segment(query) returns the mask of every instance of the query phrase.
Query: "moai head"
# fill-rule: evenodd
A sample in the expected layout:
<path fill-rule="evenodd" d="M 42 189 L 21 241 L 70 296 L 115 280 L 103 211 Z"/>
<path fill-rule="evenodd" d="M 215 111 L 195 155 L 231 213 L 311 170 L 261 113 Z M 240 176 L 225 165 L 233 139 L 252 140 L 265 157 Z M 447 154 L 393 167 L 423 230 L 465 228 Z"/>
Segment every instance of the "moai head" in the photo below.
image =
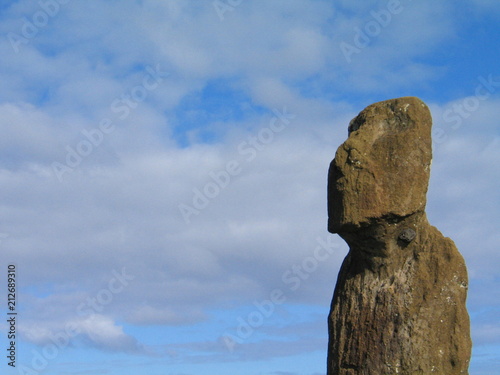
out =
<path fill-rule="evenodd" d="M 342 235 L 368 227 L 381 221 L 397 221 L 417 212 L 423 212 L 425 207 L 432 155 L 431 129 L 432 121 L 429 109 L 420 99 L 413 97 L 404 97 L 373 104 L 364 109 L 349 125 L 349 137 L 338 149 L 330 167 L 328 181 L 328 231 Z"/>

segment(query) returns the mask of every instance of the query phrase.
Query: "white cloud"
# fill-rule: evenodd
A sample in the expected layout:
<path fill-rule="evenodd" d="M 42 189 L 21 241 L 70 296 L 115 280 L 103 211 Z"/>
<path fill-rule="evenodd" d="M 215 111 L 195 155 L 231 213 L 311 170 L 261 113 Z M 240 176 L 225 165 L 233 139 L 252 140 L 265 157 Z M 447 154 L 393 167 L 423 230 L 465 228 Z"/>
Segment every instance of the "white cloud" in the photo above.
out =
<path fill-rule="evenodd" d="M 141 349 L 136 340 L 123 332 L 123 328 L 116 325 L 114 321 L 108 317 L 95 314 L 80 322 L 81 330 L 85 332 L 86 335 L 93 345 L 106 350 L 132 352 L 136 352 Z"/>
<path fill-rule="evenodd" d="M 5 164 L 10 167 L 18 167 L 24 163 L 42 162 L 46 162 L 53 158 L 55 149 L 62 146 L 61 137 L 54 128 L 54 119 L 36 107 L 25 103 L 18 105 L 8 103 L 0 104 L 0 131 L 3 135 L 0 145 L 1 156 Z"/>
<path fill-rule="evenodd" d="M 58 351 L 65 350 L 70 347 L 78 346 L 83 344 L 92 347 L 107 351 L 118 352 L 123 352 L 135 354 L 148 354 L 148 350 L 136 341 L 137 340 L 123 331 L 123 327 L 119 326 L 110 317 L 98 314 L 93 314 L 86 317 L 75 318 L 64 321 L 60 320 L 56 325 L 54 322 L 44 322 L 49 326 L 41 326 L 39 321 L 26 322 L 19 328 L 23 338 L 27 341 L 43 347 L 54 345 L 58 346 Z"/>
<path fill-rule="evenodd" d="M 201 311 L 187 311 L 177 312 L 167 307 L 161 309 L 148 306 L 142 306 L 131 313 L 128 317 L 128 322 L 137 325 L 158 325 L 162 326 L 164 325 L 168 326 L 194 323 L 201 321 L 206 320 L 207 316 Z"/>

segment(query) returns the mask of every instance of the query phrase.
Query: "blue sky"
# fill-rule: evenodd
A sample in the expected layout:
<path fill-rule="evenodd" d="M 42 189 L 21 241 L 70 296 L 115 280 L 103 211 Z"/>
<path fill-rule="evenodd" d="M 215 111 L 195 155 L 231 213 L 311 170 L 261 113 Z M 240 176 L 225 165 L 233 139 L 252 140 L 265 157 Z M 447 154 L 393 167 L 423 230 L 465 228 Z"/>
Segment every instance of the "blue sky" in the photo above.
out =
<path fill-rule="evenodd" d="M 426 211 L 432 224 L 454 240 L 468 263 L 470 282 L 468 303 L 474 343 L 471 374 L 496 375 L 500 364 L 500 296 L 498 214 L 500 73 L 498 69 L 500 4 L 497 0 L 387 1 L 261 0 L 213 1 L 4 0 L 0 7 L 0 189 L 0 277 L 4 278 L 8 263 L 18 265 L 18 368 L 9 373 L 61 375 L 130 374 L 210 375 L 214 374 L 325 375 L 327 338 L 326 319 L 338 271 L 348 248 L 342 240 L 326 232 L 326 172 L 338 146 L 346 139 L 348 122 L 367 105 L 377 101 L 407 95 L 418 96 L 428 104 L 434 117 L 434 156 Z M 1 346 L 6 346 L 7 325 L 1 318 Z M 2 359 L 2 372 L 10 370 Z"/>

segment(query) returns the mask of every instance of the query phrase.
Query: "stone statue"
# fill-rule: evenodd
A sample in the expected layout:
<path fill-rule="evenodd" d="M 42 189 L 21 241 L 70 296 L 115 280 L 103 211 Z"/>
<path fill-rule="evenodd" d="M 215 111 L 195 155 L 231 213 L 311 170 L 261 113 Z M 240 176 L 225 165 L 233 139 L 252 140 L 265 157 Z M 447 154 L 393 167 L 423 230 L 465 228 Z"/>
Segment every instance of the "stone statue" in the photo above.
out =
<path fill-rule="evenodd" d="M 365 109 L 349 124 L 349 137 L 338 149 L 329 169 L 328 182 L 328 231 L 337 233 L 348 243 L 350 250 L 342 265 L 336 285 L 328 321 L 329 335 L 327 375 L 389 375 L 394 374 L 417 375 L 444 375 L 467 374 L 471 351 L 470 326 L 466 305 L 468 281 L 465 263 L 452 240 L 443 236 L 437 229 L 429 224 L 425 213 L 426 199 L 432 155 L 431 127 L 433 122 L 428 108 L 419 98 L 405 97 L 372 104 Z"/>

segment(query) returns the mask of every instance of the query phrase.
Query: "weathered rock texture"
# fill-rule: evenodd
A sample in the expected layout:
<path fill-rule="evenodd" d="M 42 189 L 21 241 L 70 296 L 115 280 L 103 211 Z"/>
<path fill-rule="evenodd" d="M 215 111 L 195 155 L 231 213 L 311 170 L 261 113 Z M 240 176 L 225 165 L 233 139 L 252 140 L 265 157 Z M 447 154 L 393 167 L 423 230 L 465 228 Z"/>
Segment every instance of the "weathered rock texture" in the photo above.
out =
<path fill-rule="evenodd" d="M 361 112 L 349 125 L 349 137 L 338 149 L 329 171 L 328 195 L 329 231 L 338 234 L 348 243 L 350 250 L 342 265 L 335 290 L 329 320 L 328 375 L 388 375 L 392 374 L 423 375 L 440 374 L 444 375 L 467 374 L 471 350 L 469 319 L 465 304 L 468 284 L 467 273 L 464 261 L 451 239 L 445 237 L 434 227 L 429 224 L 424 211 L 431 163 L 431 115 L 426 105 L 418 98 L 406 97 L 373 104 Z"/>

